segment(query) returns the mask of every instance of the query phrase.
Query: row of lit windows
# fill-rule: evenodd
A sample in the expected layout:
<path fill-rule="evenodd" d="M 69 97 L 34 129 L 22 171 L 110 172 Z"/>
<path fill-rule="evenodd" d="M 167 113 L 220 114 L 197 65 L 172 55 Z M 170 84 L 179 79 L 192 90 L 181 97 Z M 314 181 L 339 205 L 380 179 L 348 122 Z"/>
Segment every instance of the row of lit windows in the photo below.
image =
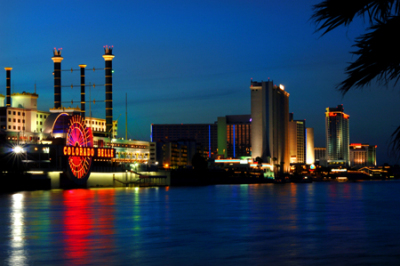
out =
<path fill-rule="evenodd" d="M 17 120 L 19 124 L 21 121 L 20 119 L 16 120 L 17 119 L 13 119 L 14 124 Z M 11 118 L 8 118 L 8 122 L 11 122 Z M 22 120 L 22 123 L 25 123 L 25 120 Z"/>
<path fill-rule="evenodd" d="M 91 121 L 91 124 L 94 125 L 100 125 L 104 126 L 104 122 Z M 88 120 L 85 121 L 86 124 L 90 124 L 90 121 Z"/>
<path fill-rule="evenodd" d="M 14 126 L 13 127 L 9 126 L 8 125 L 8 129 L 11 130 L 11 128 L 14 130 L 21 130 L 21 128 L 19 125 L 18 127 Z M 25 130 L 25 127 L 22 127 L 22 130 Z"/>
<path fill-rule="evenodd" d="M 41 115 L 36 114 L 36 117 L 39 118 L 39 117 L 42 118 L 46 119 L 47 117 L 48 116 L 44 115 L 39 114 Z M 43 116 L 44 116 L 44 117 L 43 118 Z"/>
<path fill-rule="evenodd" d="M 21 114 L 21 112 L 19 112 L 13 111 L 12 114 L 15 115 L 16 115 L 16 112 L 19 117 Z M 9 109 L 8 114 L 11 115 L 11 111 Z M 22 112 L 22 115 L 25 116 L 25 112 Z"/>

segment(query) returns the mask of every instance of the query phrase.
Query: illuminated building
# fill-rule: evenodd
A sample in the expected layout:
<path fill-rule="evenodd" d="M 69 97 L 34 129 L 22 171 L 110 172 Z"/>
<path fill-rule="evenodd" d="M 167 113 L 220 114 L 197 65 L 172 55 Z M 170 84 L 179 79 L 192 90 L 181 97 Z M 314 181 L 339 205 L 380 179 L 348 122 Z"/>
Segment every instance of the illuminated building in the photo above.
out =
<path fill-rule="evenodd" d="M 290 158 L 290 164 L 306 164 L 306 129 L 305 120 L 293 120 L 293 113 L 290 113 L 289 117 L 288 134 L 288 139 Z"/>
<path fill-rule="evenodd" d="M 358 143 L 353 143 L 349 145 L 350 153 L 350 166 L 355 167 L 372 166 L 376 166 L 376 150 L 377 146 L 375 145 L 364 144 Z"/>
<path fill-rule="evenodd" d="M 198 143 L 202 146 L 207 149 L 209 158 L 216 152 L 217 148 L 217 124 L 151 124 L 151 142 L 160 142 L 158 141 L 167 142 L 174 142 L 182 140 L 192 140 Z"/>
<path fill-rule="evenodd" d="M 312 128 L 308 128 L 307 126 L 306 131 L 306 164 L 314 164 L 315 162 L 314 143 L 314 129 Z"/>
<path fill-rule="evenodd" d="M 263 81 L 261 82 L 251 81 L 250 90 L 251 88 L 251 137 L 252 155 L 253 159 L 259 157 L 265 162 L 276 164 L 280 165 L 280 171 L 289 172 L 290 158 L 289 152 L 288 135 L 289 109 L 289 94 L 284 89 L 283 85 L 278 86 L 274 85 L 272 81 Z"/>
<path fill-rule="evenodd" d="M 181 167 L 185 167 L 192 164 L 188 162 L 190 157 L 190 161 L 193 156 L 189 156 L 188 155 L 188 148 L 186 144 L 175 142 L 157 142 L 157 156 L 156 158 L 159 164 L 160 168 L 172 169 L 176 169 Z"/>
<path fill-rule="evenodd" d="M 230 115 L 223 117 L 218 117 L 218 157 L 227 158 L 239 158 L 243 156 L 251 156 L 251 146 L 250 138 L 251 128 L 251 115 Z"/>
<path fill-rule="evenodd" d="M 105 139 L 98 138 L 97 140 L 103 140 L 106 147 L 113 148 L 115 149 L 115 158 L 111 161 L 122 163 L 132 163 L 149 164 L 147 165 L 155 164 L 156 160 L 156 144 L 146 141 L 132 140 L 128 140 L 114 139 L 110 142 L 106 143 Z M 96 143 L 96 137 L 95 140 L 95 145 Z"/>
<path fill-rule="evenodd" d="M 326 148 L 324 147 L 314 147 L 315 162 L 317 162 L 321 163 L 321 161 L 326 160 Z"/>
<path fill-rule="evenodd" d="M 344 111 L 343 105 L 339 105 L 335 108 L 326 108 L 325 116 L 326 132 L 326 146 L 327 150 L 326 155 L 327 163 L 326 161 L 327 166 L 339 165 L 348 166 L 350 161 L 349 152 L 350 137 L 349 134 L 349 115 L 345 114 Z"/>
<path fill-rule="evenodd" d="M 17 138 L 22 141 L 36 141 L 42 138 L 42 135 L 44 123 L 50 112 L 41 111 L 37 110 L 37 102 L 38 94 L 25 92 L 21 93 L 14 93 L 8 97 L 10 100 L 10 106 L 4 106 L 4 97 L 0 99 L 2 100 L 0 110 L 0 128 L 5 131 L 9 139 L 17 140 Z"/>

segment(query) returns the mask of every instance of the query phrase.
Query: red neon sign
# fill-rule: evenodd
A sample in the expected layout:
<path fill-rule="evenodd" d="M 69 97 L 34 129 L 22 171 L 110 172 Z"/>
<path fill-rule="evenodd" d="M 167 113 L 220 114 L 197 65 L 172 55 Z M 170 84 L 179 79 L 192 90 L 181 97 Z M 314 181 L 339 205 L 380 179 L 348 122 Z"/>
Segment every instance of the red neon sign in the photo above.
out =
<path fill-rule="evenodd" d="M 111 148 L 98 148 L 71 146 L 64 146 L 63 151 L 63 155 L 66 156 L 88 157 L 103 158 L 114 158 L 115 152 L 115 150 Z"/>

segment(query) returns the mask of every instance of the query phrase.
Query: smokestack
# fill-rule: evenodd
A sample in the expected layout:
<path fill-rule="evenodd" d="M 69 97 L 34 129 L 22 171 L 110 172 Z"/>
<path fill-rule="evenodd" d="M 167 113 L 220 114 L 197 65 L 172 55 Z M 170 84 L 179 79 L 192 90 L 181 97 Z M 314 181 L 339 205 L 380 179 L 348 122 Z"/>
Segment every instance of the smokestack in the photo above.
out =
<path fill-rule="evenodd" d="M 113 46 L 104 46 L 105 53 L 103 57 L 105 61 L 105 93 L 106 115 L 106 131 L 109 136 L 112 136 L 113 127 L 112 98 L 112 61 L 115 56 L 112 53 Z"/>
<path fill-rule="evenodd" d="M 63 59 L 63 57 L 61 57 L 61 52 L 62 48 L 58 49 L 54 48 L 53 55 L 54 55 L 51 59 L 53 60 L 54 64 L 54 73 L 53 71 L 54 79 L 54 108 L 56 109 L 61 108 L 61 62 Z"/>
<path fill-rule="evenodd" d="M 84 121 L 85 117 L 85 69 L 87 65 L 79 65 L 81 73 L 81 116 L 83 119 Z"/>
<path fill-rule="evenodd" d="M 11 86 L 10 88 L 11 80 L 11 72 L 12 68 L 11 67 L 7 67 L 5 68 L 6 72 L 6 105 L 7 107 L 11 107 Z"/>

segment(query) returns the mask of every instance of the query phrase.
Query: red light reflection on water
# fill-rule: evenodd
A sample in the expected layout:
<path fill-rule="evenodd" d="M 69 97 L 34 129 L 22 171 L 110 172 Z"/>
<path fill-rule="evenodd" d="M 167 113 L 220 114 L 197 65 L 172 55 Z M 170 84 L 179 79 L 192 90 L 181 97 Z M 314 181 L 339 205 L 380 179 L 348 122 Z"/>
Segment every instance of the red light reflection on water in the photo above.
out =
<path fill-rule="evenodd" d="M 115 191 L 112 189 L 107 189 L 105 190 L 98 190 L 97 192 L 98 198 L 98 202 L 100 206 L 97 210 L 97 218 L 96 220 L 97 224 L 96 228 L 96 232 L 100 237 L 101 240 L 97 248 L 99 248 L 107 250 L 111 250 L 114 246 L 113 238 L 115 233 L 114 228 L 114 207 Z"/>
<path fill-rule="evenodd" d="M 68 190 L 63 193 L 65 210 L 64 217 L 64 228 L 66 252 L 67 252 L 66 257 L 73 260 L 78 260 L 81 264 L 87 259 L 89 246 L 89 237 L 91 233 L 93 223 L 91 215 L 88 210 L 88 206 L 93 202 L 93 191 L 89 190 L 79 189 L 77 190 Z"/>
<path fill-rule="evenodd" d="M 97 190 L 78 189 L 63 192 L 64 200 L 64 230 L 65 258 L 72 261 L 73 263 L 84 264 L 95 261 L 97 253 L 104 249 L 109 250 L 113 249 L 114 245 L 113 241 L 114 233 L 114 190 L 110 189 L 104 190 Z"/>

